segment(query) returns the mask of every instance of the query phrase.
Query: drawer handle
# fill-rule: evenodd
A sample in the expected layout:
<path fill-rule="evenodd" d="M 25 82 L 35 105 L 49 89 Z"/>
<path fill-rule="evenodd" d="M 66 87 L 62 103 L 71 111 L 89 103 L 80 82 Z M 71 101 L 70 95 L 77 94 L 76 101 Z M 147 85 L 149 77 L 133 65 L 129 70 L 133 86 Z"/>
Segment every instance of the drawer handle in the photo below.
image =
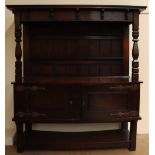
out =
<path fill-rule="evenodd" d="M 137 85 L 133 85 L 129 86 L 120 85 L 118 86 L 110 87 L 111 90 L 121 90 L 119 91 L 124 90 L 138 90 L 138 86 Z"/>

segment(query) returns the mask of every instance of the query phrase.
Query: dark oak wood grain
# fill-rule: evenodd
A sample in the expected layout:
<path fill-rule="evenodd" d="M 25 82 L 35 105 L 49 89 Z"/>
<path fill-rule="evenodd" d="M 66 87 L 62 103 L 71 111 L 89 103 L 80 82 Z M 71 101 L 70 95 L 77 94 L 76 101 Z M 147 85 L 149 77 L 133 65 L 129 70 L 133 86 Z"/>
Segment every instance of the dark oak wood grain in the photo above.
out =
<path fill-rule="evenodd" d="M 138 48 L 139 24 L 139 14 L 147 7 L 143 6 L 129 6 L 87 5 L 7 5 L 8 9 L 12 10 L 15 16 L 15 38 L 16 44 L 15 55 L 16 59 L 15 66 L 15 82 L 12 82 L 14 89 L 14 114 L 13 121 L 15 121 L 17 129 L 17 152 L 23 152 L 24 148 L 39 149 L 87 149 L 110 148 L 118 148 L 122 147 L 127 148 L 132 151 L 136 149 L 136 143 L 137 121 L 141 119 L 139 115 L 140 101 L 140 84 L 142 83 L 139 79 L 139 64 L 138 60 L 139 52 Z M 120 122 L 122 127 L 118 130 L 87 132 L 46 132 L 33 130 L 33 123 L 104 123 L 107 122 Z M 132 76 L 129 75 L 129 24 L 132 24 L 133 47 L 132 54 Z M 22 53 L 21 41 L 23 39 L 23 51 Z M 128 131 L 128 121 L 130 124 L 130 131 Z"/>

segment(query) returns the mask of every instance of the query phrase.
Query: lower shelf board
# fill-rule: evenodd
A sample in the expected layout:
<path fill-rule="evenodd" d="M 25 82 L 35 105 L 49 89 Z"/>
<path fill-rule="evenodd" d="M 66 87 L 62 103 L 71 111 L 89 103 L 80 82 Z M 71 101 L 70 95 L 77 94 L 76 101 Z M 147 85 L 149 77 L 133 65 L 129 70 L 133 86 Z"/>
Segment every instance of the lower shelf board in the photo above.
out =
<path fill-rule="evenodd" d="M 41 131 L 37 131 L 33 130 L 28 134 L 26 134 L 25 140 L 25 147 L 28 149 L 51 149 L 55 150 L 59 149 L 98 149 L 117 148 L 128 148 L 129 144 L 129 135 L 128 131 L 117 130 L 103 131 L 82 132 L 57 132 Z"/>

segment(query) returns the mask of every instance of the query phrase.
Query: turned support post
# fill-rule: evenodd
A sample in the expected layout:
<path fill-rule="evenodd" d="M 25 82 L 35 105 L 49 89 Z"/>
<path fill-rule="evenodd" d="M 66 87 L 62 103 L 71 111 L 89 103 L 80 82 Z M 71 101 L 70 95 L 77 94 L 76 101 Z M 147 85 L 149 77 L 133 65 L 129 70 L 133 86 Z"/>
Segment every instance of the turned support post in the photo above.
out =
<path fill-rule="evenodd" d="M 133 20 L 132 27 L 133 33 L 132 31 L 133 42 L 132 57 L 133 57 L 132 66 L 132 81 L 135 82 L 139 81 L 139 63 L 138 59 L 139 55 L 138 40 L 139 34 L 139 11 L 135 11 L 133 14 Z"/>
<path fill-rule="evenodd" d="M 16 138 L 17 146 L 17 151 L 18 153 L 22 153 L 24 150 L 24 137 L 23 126 L 23 122 L 19 121 L 15 121 L 16 125 L 16 134 L 17 138 L 16 136 L 17 140 Z"/>
<path fill-rule="evenodd" d="M 129 142 L 130 140 L 129 149 L 131 151 L 135 151 L 136 149 L 136 143 L 137 129 L 137 120 L 134 120 L 130 122 L 130 133 Z"/>
<path fill-rule="evenodd" d="M 22 33 L 21 22 L 20 17 L 20 13 L 21 12 L 15 11 L 15 39 L 16 43 L 15 52 L 16 61 L 15 64 L 15 81 L 17 82 L 21 82 L 22 80 L 22 63 L 21 59 L 22 55 L 21 42 Z"/>

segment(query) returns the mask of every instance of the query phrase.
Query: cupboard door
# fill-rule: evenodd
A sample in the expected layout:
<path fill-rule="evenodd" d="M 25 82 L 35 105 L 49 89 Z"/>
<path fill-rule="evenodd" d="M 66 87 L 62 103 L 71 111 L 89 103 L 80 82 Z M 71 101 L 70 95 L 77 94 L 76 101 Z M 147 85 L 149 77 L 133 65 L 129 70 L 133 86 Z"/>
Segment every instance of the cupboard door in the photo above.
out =
<path fill-rule="evenodd" d="M 139 101 L 139 85 L 109 85 L 111 86 L 106 85 L 104 86 L 85 87 L 83 93 L 83 120 L 86 121 L 95 122 L 114 121 L 125 119 L 135 118 L 138 117 Z"/>
<path fill-rule="evenodd" d="M 30 112 L 36 112 L 43 115 L 47 116 L 47 118 L 59 119 L 63 119 L 68 118 L 69 114 L 68 112 L 68 108 L 69 94 L 69 90 L 66 89 L 66 92 L 64 88 L 59 89 L 57 88 L 45 87 L 45 90 L 43 91 L 39 91 L 35 92 L 31 91 L 27 92 L 29 103 L 29 108 Z"/>
<path fill-rule="evenodd" d="M 79 120 L 80 118 L 80 110 L 81 106 L 80 105 L 81 103 L 78 95 L 74 92 L 72 88 L 60 86 L 46 86 L 44 91 L 30 91 L 27 93 L 28 97 L 29 105 L 29 111 L 33 113 L 35 112 L 38 113 L 43 116 L 45 116 L 41 118 L 48 119 L 49 119 L 52 121 L 62 121 Z"/>

